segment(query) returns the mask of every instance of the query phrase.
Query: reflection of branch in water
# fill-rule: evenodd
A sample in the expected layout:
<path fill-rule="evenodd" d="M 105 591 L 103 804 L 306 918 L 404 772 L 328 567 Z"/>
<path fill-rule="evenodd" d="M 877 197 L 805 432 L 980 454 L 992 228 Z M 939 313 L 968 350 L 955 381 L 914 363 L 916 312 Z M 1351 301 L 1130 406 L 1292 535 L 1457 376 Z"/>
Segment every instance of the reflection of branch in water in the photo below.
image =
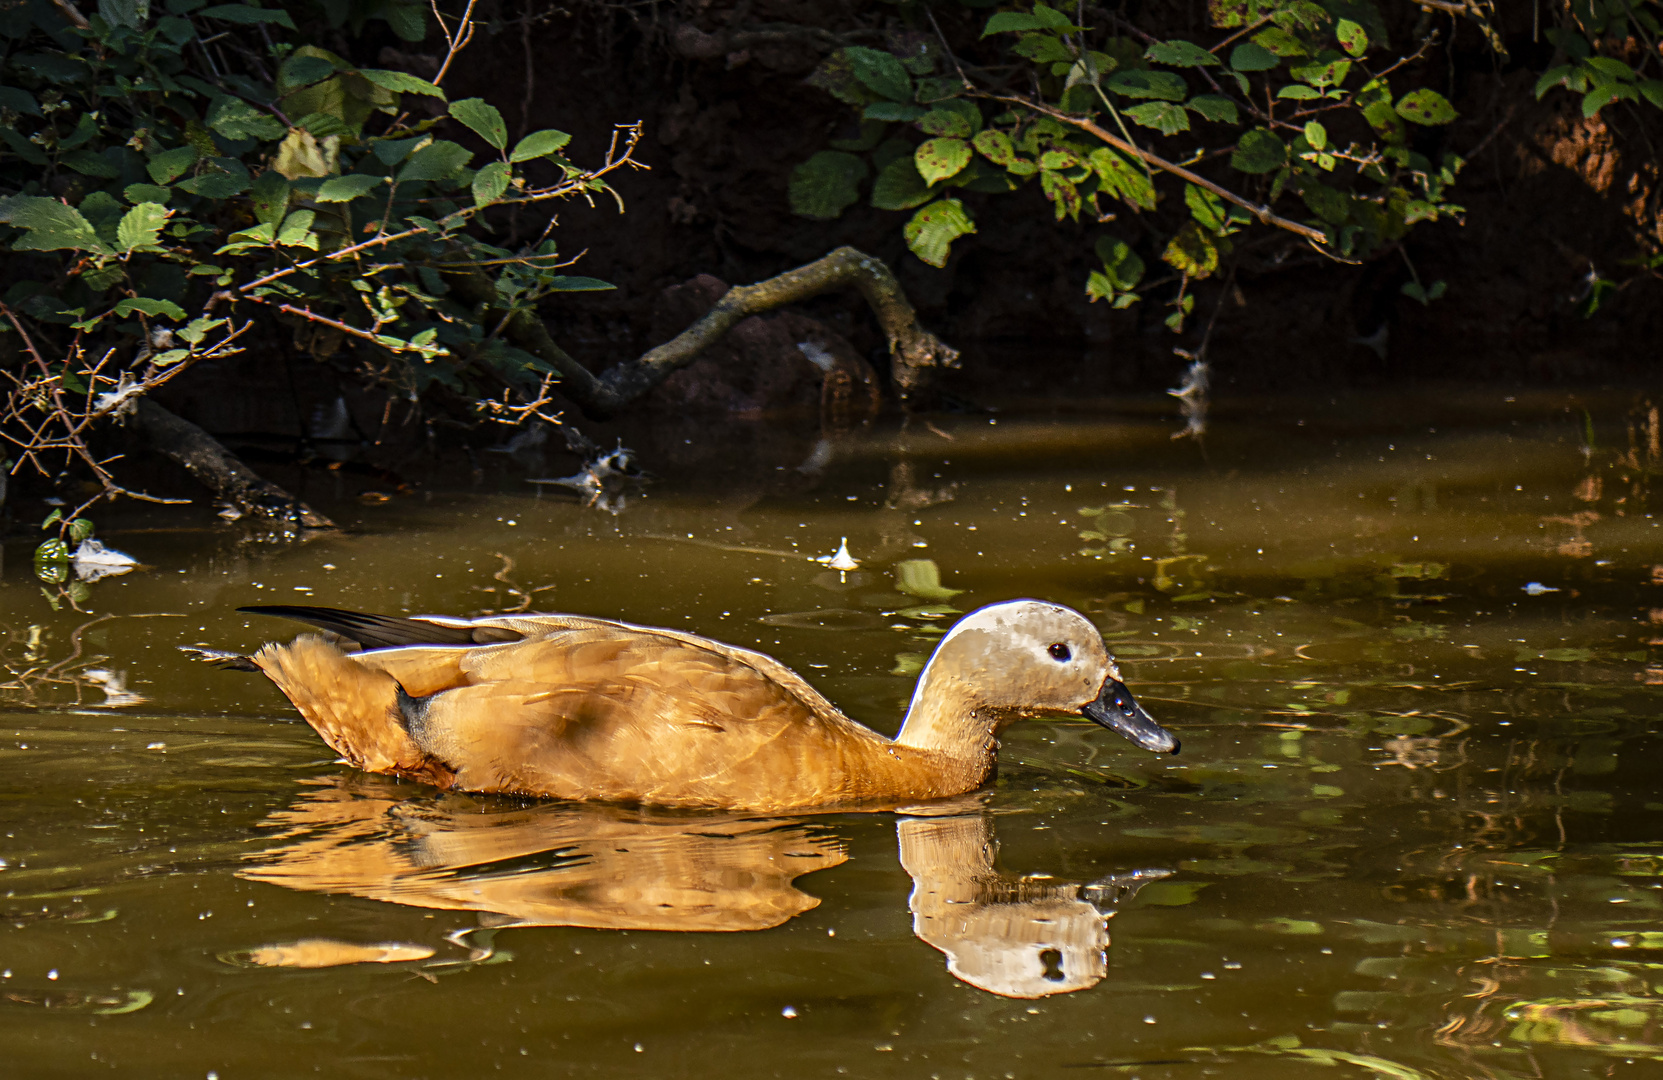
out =
<path fill-rule="evenodd" d="M 510 598 L 518 598 L 518 605 L 511 607 L 493 607 L 480 610 L 475 613 L 475 617 L 496 614 L 517 614 L 529 611 L 536 594 L 555 589 L 555 585 L 536 586 L 528 590 L 520 588 L 509 576 L 515 568 L 514 559 L 497 551 L 494 556 L 502 560 L 503 565 L 492 575 L 494 580 L 501 582 L 505 588 L 474 586 L 476 590 L 489 593 L 493 596 L 493 603 L 500 603 L 500 595 L 505 591 Z"/>
<path fill-rule="evenodd" d="M 106 614 L 83 623 L 71 631 L 69 639 L 71 649 L 68 655 L 54 662 L 48 662 L 45 653 L 45 627 L 31 624 L 25 632 L 6 627 L 0 641 L 0 674 L 7 676 L 0 684 L 0 694 L 7 698 L 9 704 L 33 706 L 41 704 L 40 695 L 51 688 L 71 688 L 74 693 L 73 705 L 85 704 L 83 695 L 96 687 L 104 693 L 104 700 L 94 703 L 97 707 L 116 707 L 140 704 L 148 699 L 127 689 L 124 672 L 112 671 L 101 666 L 109 657 L 101 655 L 83 655 L 83 635 L 89 628 L 119 616 Z"/>

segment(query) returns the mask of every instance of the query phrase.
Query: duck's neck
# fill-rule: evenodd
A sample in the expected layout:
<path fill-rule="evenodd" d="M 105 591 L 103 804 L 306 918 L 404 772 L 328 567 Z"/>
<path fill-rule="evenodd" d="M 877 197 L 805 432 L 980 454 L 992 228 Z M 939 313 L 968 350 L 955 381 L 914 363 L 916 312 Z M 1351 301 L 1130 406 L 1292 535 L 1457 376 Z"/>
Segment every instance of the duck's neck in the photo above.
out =
<path fill-rule="evenodd" d="M 1005 719 L 996 714 L 961 676 L 951 673 L 954 665 L 941 663 L 941 654 L 949 646 L 943 646 L 922 672 L 904 723 L 893 741 L 896 745 L 945 755 L 951 758 L 991 766 L 997 747 L 997 734 L 1005 725 Z"/>

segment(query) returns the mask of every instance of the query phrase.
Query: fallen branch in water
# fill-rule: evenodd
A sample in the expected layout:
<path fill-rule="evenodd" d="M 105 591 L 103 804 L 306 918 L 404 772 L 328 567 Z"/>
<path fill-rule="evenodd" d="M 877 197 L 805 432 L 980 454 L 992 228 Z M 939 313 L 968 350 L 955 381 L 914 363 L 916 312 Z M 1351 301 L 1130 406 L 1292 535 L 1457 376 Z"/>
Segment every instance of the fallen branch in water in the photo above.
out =
<path fill-rule="evenodd" d="M 334 528 L 334 523 L 282 488 L 258 476 L 201 427 L 178 416 L 148 398 L 138 398 L 135 403 L 133 422 L 137 430 L 155 449 L 184 467 L 196 479 L 214 491 L 218 497 L 239 511 L 296 523 L 307 528 Z"/>
<path fill-rule="evenodd" d="M 882 261 L 850 247 L 842 247 L 813 262 L 753 285 L 731 287 L 709 312 L 676 337 L 633 360 L 620 361 L 597 376 L 560 348 L 533 311 L 495 312 L 492 318 L 503 319 L 503 332 L 517 346 L 539 357 L 560 372 L 560 392 L 593 418 L 605 418 L 637 400 L 677 370 L 688 365 L 742 319 L 836 289 L 854 286 L 862 293 L 885 331 L 893 360 L 892 376 L 903 402 L 910 401 L 927 387 L 937 369 L 958 367 L 959 353 L 923 327 L 895 276 Z M 488 277 L 475 272 L 459 275 L 457 293 L 472 303 L 494 303 L 498 298 Z"/>

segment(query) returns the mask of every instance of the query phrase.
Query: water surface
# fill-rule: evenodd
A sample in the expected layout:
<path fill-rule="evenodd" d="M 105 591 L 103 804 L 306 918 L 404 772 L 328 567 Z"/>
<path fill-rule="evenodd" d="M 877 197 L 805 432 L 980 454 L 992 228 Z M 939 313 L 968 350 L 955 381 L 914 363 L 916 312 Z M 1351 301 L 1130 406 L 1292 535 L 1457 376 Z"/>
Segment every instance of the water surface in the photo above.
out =
<path fill-rule="evenodd" d="M 348 529 L 290 544 L 209 517 L 111 515 L 98 535 L 150 567 L 74 591 L 36 580 L 25 530 L 5 545 L 0 607 L 0 1043 L 13 1075 L 449 1077 L 461 1075 L 1011 1077 L 1066 1075 L 1409 1078 L 1655 1076 L 1663 1069 L 1663 787 L 1654 719 L 1663 682 L 1663 548 L 1647 494 L 1660 460 L 1656 414 L 1634 393 L 1586 398 L 1451 389 L 1422 395 L 1243 404 L 1218 416 L 1204 446 L 1169 438 L 1174 423 L 1137 402 L 917 418 L 821 439 L 799 428 L 639 438 L 658 480 L 613 514 L 524 480 L 571 466 L 491 460 L 471 481 L 429 483 L 387 501 L 338 473 L 306 492 Z M 960 611 L 1020 595 L 1070 603 L 1099 623 L 1145 707 L 1184 740 L 1180 758 L 1156 758 L 1088 723 L 1060 719 L 1011 729 L 994 788 L 913 814 L 691 815 L 444 794 L 340 766 L 264 680 L 187 663 L 176 644 L 249 649 L 290 629 L 234 613 L 237 604 L 313 603 L 394 613 L 565 610 L 687 629 L 771 652 L 864 722 L 893 733 L 922 659 Z M 860 569 L 842 574 L 820 563 L 844 538 Z"/>

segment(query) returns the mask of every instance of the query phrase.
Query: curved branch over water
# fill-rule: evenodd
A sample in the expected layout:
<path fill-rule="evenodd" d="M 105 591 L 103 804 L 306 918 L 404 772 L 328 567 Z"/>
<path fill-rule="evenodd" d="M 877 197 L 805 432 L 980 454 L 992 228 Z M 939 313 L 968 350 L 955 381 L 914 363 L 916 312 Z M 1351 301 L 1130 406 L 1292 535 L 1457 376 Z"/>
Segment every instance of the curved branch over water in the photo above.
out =
<path fill-rule="evenodd" d="M 561 392 L 591 417 L 604 418 L 635 402 L 675 371 L 688 365 L 742 319 L 829 291 L 852 286 L 861 291 L 883 328 L 891 349 L 893 379 L 903 402 L 912 400 L 927 387 L 937 369 L 958 367 L 959 353 L 922 326 L 898 281 L 884 262 L 845 245 L 815 261 L 753 285 L 731 287 L 709 312 L 678 336 L 635 359 L 622 361 L 595 375 L 557 345 L 536 313 L 522 310 L 509 317 L 503 331 L 518 346 L 546 361 L 561 374 Z M 488 277 L 476 272 L 461 276 L 457 292 L 474 303 L 490 303 L 498 298 Z"/>

